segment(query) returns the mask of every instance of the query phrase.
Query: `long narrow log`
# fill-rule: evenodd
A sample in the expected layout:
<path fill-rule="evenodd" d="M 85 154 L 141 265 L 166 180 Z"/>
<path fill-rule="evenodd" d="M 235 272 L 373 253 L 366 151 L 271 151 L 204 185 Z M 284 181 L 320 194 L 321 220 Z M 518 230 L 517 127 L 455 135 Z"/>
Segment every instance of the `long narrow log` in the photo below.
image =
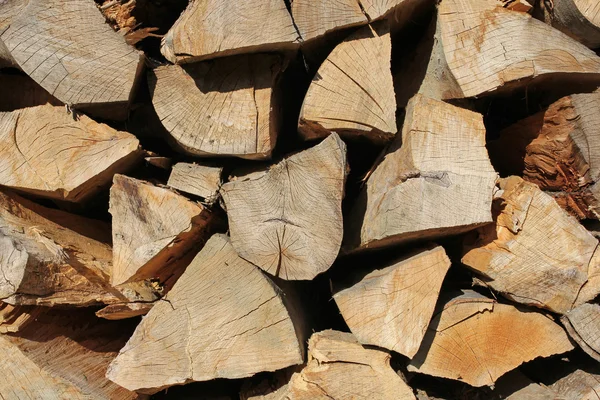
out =
<path fill-rule="evenodd" d="M 163 39 L 161 50 L 162 54 L 171 62 L 180 64 L 194 62 L 205 59 L 258 51 L 267 51 L 291 49 L 295 47 L 299 40 L 299 35 L 283 0 L 239 0 L 235 1 L 209 0 L 205 1 L 192 1 Z"/>
<path fill-rule="evenodd" d="M 10 20 L 9 24 L 4 30 L 0 30 L 0 38 L 13 59 L 20 68 L 55 97 L 74 108 L 88 111 L 97 115 L 114 119 L 126 119 L 128 111 L 128 107 L 137 77 L 143 67 L 140 54 L 106 24 L 104 18 L 93 2 L 85 0 L 76 0 L 65 2 L 61 0 L 30 0 L 21 2 L 22 6 Z"/>
<path fill-rule="evenodd" d="M 442 282 L 450 266 L 450 261 L 442 247 L 435 247 L 423 251 L 413 256 L 398 261 L 387 267 L 373 272 L 364 277 L 360 282 L 349 288 L 336 293 L 333 297 L 342 315 L 354 335 L 362 344 L 379 346 L 399 353 L 411 358 L 415 355 L 419 348 L 433 314 L 440 291 Z"/>
<path fill-rule="evenodd" d="M 8 112 L 0 112 L 0 184 L 22 191 L 46 197 L 75 202 L 84 201 L 102 189 L 109 186 L 113 175 L 118 172 L 124 172 L 140 160 L 139 141 L 129 133 L 118 131 L 104 124 L 99 124 L 84 115 L 78 116 L 76 120 L 73 115 L 68 114 L 64 107 L 45 105 Z"/>
<path fill-rule="evenodd" d="M 128 389 L 152 393 L 170 386 L 183 384 L 193 381 L 205 381 L 218 378 L 239 378 L 251 376 L 262 371 L 272 371 L 301 363 L 303 359 L 301 340 L 297 335 L 294 325 L 278 288 L 257 268 L 237 255 L 226 236 L 216 234 L 207 243 L 164 299 L 158 302 L 142 321 L 127 344 L 112 363 L 107 373 L 109 379 Z"/>
<path fill-rule="evenodd" d="M 241 257 L 251 262 L 272 275 L 291 280 L 309 280 L 330 268 L 339 253 L 343 235 L 342 202 L 347 171 L 346 146 L 337 134 L 332 134 L 318 145 L 293 155 L 266 170 L 236 177 L 222 186 L 221 192 L 227 211 L 232 244 Z"/>
<path fill-rule="evenodd" d="M 476 387 L 493 384 L 499 377 L 523 363 L 539 357 L 545 357 L 566 352 L 573 348 L 565 332 L 547 316 L 532 312 L 523 312 L 512 306 L 499 303 L 471 291 L 466 291 L 461 295 L 453 298 L 443 305 L 442 309 L 434 318 L 419 351 L 409 364 L 408 370 L 435 376 L 458 380 Z"/>
<path fill-rule="evenodd" d="M 465 242 L 465 253 L 461 261 L 481 275 L 486 285 L 514 301 L 560 313 L 566 313 L 576 306 L 592 299 L 600 292 L 600 257 L 597 240 L 571 216 L 565 213 L 555 201 L 536 186 L 517 177 L 510 177 L 499 181 L 500 191 L 494 205 L 494 223 L 481 228 Z"/>
<path fill-rule="evenodd" d="M 393 138 L 397 131 L 395 114 L 396 106 L 391 70 L 391 42 L 388 22 L 362 28 L 350 36 L 332 51 L 316 73 L 305 97 L 300 114 L 299 125 L 299 132 L 306 139 L 313 139 L 326 136 L 333 131 L 343 137 L 364 136 L 378 143 Z"/>
<path fill-rule="evenodd" d="M 580 42 L 593 49 L 600 47 L 600 6 L 598 2 L 594 0 L 563 0 L 552 2 L 541 2 L 539 7 L 542 11 L 542 17 L 544 21 Z"/>
<path fill-rule="evenodd" d="M 252 159 L 262 159 L 269 158 L 274 147 L 280 127 L 280 116 L 281 108 L 278 82 L 283 67 L 280 57 L 264 55 L 240 56 L 182 66 L 162 66 L 151 71 L 148 76 L 149 86 L 154 107 L 163 125 L 170 133 L 176 145 L 189 154 L 200 156 L 233 156 Z"/>
<path fill-rule="evenodd" d="M 438 237 L 465 232 L 492 221 L 491 206 L 496 175 L 489 161 L 485 145 L 485 130 L 482 115 L 418 95 L 409 102 L 401 137 L 397 137 L 382 161 L 367 180 L 366 186 L 353 209 L 349 234 L 346 240 L 346 251 L 381 247 L 413 240 Z"/>
<path fill-rule="evenodd" d="M 575 308 L 564 315 L 561 319 L 568 333 L 588 355 L 598 361 L 600 361 L 600 305 L 596 304 L 586 303 Z"/>

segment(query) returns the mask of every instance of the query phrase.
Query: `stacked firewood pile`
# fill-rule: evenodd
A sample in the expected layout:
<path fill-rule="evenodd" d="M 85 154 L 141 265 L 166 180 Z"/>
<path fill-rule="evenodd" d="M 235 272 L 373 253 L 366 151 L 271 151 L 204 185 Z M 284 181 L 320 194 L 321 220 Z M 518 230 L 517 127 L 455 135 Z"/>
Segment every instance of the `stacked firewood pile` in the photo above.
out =
<path fill-rule="evenodd" d="M 53 0 L 0 0 L 0 376 L 0 399 L 244 399 L 593 399 L 600 391 L 600 105 L 600 2 L 591 0 L 391 0 Z"/>

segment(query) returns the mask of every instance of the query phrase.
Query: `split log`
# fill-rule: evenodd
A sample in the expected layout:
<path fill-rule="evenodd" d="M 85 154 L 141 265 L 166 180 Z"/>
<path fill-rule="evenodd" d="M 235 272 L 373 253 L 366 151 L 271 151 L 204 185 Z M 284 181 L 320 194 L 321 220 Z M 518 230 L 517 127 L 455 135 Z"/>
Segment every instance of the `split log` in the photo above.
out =
<path fill-rule="evenodd" d="M 442 246 L 428 249 L 413 256 L 394 263 L 390 266 L 370 273 L 356 285 L 336 293 L 333 297 L 342 315 L 354 335 L 362 344 L 379 346 L 394 351 L 411 358 L 416 354 L 427 329 L 435 308 L 442 282 L 451 264 Z"/>
<path fill-rule="evenodd" d="M 578 369 L 570 374 L 558 380 L 549 387 L 560 396 L 560 399 L 571 400 L 590 400 L 597 399 L 600 392 L 600 374 L 596 373 L 593 373 Z"/>
<path fill-rule="evenodd" d="M 497 0 L 444 0 L 439 6 L 434 40 L 429 43 L 429 59 L 426 73 L 418 92 L 442 100 L 476 97 L 493 93 L 504 93 L 533 84 L 548 82 L 552 79 L 557 79 L 552 84 L 568 83 L 587 84 L 594 86 L 600 85 L 600 58 L 588 48 L 542 22 L 532 18 L 529 14 L 515 11 L 499 6 Z M 414 75 L 396 75 L 397 80 L 407 81 L 407 76 L 412 79 Z M 423 51 L 427 51 L 427 43 Z"/>
<path fill-rule="evenodd" d="M 594 0 L 560 0 L 562 1 L 544 2 L 539 3 L 543 20 L 557 29 L 589 47 L 594 49 L 600 47 L 600 4 Z"/>
<path fill-rule="evenodd" d="M 161 52 L 172 63 L 180 64 L 195 62 L 206 59 L 250 52 L 292 49 L 296 46 L 300 38 L 284 0 L 239 0 L 235 1 L 209 0 L 207 1 L 192 1 L 162 40 Z"/>
<path fill-rule="evenodd" d="M 281 106 L 279 102 L 278 83 L 282 66 L 280 57 L 264 55 L 252 55 L 205 62 L 183 66 L 167 66 L 159 67 L 149 73 L 148 78 L 153 105 L 163 125 L 170 133 L 176 145 L 189 154 L 200 156 L 233 156 L 252 159 L 262 159 L 269 158 L 274 147 L 280 126 L 279 115 Z M 204 3 L 195 0 L 192 4 Z"/>
<path fill-rule="evenodd" d="M 434 318 L 419 351 L 408 366 L 408 370 L 435 376 L 458 380 L 476 387 L 491 386 L 500 376 L 526 362 L 539 357 L 545 357 L 570 351 L 573 347 L 563 329 L 544 314 L 520 311 L 513 306 L 502 304 L 471 291 L 465 291 L 462 295 L 452 298 Z"/>
<path fill-rule="evenodd" d="M 106 379 L 104 375 L 108 365 L 119 349 L 125 343 L 127 334 L 131 331 L 132 325 L 98 320 L 88 310 L 76 311 L 69 310 L 68 312 L 51 311 L 43 314 L 36 322 L 27 326 L 16 335 L 0 335 L 0 370 L 5 379 L 0 380 L 0 393 L 7 399 L 104 399 L 109 400 L 146 399 L 147 397 L 122 388 Z"/>
<path fill-rule="evenodd" d="M 42 87 L 26 75 L 8 74 L 0 73 L 0 86 L 2 89 L 2 96 L 0 96 L 0 111 L 11 111 L 23 108 L 47 104 L 58 106 L 63 104 L 52 96 Z"/>
<path fill-rule="evenodd" d="M 355 0 L 344 0 L 337 2 L 333 2 L 326 0 L 294 0 L 291 5 L 291 12 L 300 35 L 305 42 L 322 36 L 333 31 L 360 25 L 367 24 L 369 20 L 361 8 L 360 2 Z"/>
<path fill-rule="evenodd" d="M 140 159 L 139 141 L 129 133 L 117 131 L 106 125 L 97 123 L 84 115 L 75 118 L 67 113 L 64 107 L 45 105 L 8 112 L 0 112 L 0 184 L 22 191 L 50 198 L 78 202 L 84 201 L 109 184 L 113 175 L 128 169 Z"/>
<path fill-rule="evenodd" d="M 575 308 L 564 315 L 561 319 L 568 333 L 586 353 L 596 360 L 600 362 L 600 305 L 596 304 L 585 303 Z"/>
<path fill-rule="evenodd" d="M 363 136 L 377 142 L 385 141 L 393 138 L 397 132 L 396 119 L 396 105 L 391 72 L 391 42 L 388 23 L 386 22 L 363 28 L 350 36 L 333 50 L 320 67 L 311 84 L 304 100 L 300 114 L 298 131 L 306 139 L 313 139 L 326 136 L 333 131 L 344 137 Z"/>
<path fill-rule="evenodd" d="M 218 199 L 218 193 L 222 182 L 221 178 L 223 167 L 212 167 L 194 164 L 184 163 L 177 163 L 172 169 L 167 185 L 182 192 L 198 196 L 204 199 L 207 204 L 214 204 Z"/>
<path fill-rule="evenodd" d="M 217 218 L 215 214 L 200 204 L 192 201 L 168 189 L 155 186 L 149 183 L 120 175 L 115 175 L 113 185 L 110 191 L 110 212 L 112 216 L 113 260 L 112 284 L 116 286 L 124 283 L 159 277 L 161 281 L 168 279 L 176 280 L 185 266 L 181 265 L 187 255 L 199 247 L 208 236 Z"/>
<path fill-rule="evenodd" d="M 110 320 L 118 320 L 130 318 L 147 314 L 155 304 L 152 302 L 130 302 L 132 303 L 111 304 L 96 312 L 96 316 L 102 318 Z"/>
<path fill-rule="evenodd" d="M 285 279 L 298 280 L 309 280 L 328 269 L 336 259 L 340 249 L 343 235 L 342 201 L 347 170 L 346 146 L 337 134 L 332 134 L 318 145 L 293 155 L 266 170 L 236 177 L 222 186 L 221 193 L 227 211 L 232 244 L 240 256 L 272 275 Z"/>
<path fill-rule="evenodd" d="M 0 302 L 0 334 L 14 333 L 18 332 L 32 322 L 46 310 L 42 307 L 30 306 L 14 306 L 6 303 Z"/>
<path fill-rule="evenodd" d="M 510 177 L 499 181 L 500 192 L 494 203 L 495 223 L 481 228 L 465 244 L 465 254 L 462 259 L 463 263 L 483 276 L 485 284 L 513 301 L 550 310 L 562 314 L 576 306 L 592 299 L 600 292 L 600 256 L 597 251 L 598 241 L 572 217 L 565 213 L 555 201 L 536 186 L 517 177 Z"/>
<path fill-rule="evenodd" d="M 29 0 L 24 6 L 11 18 L 9 26 L 0 34 L 0 38 L 20 68 L 60 101 L 76 109 L 84 110 L 97 115 L 114 119 L 123 119 L 127 117 L 128 107 L 137 76 L 143 67 L 140 54 L 106 24 L 104 18 L 93 2 L 86 0 L 76 0 L 65 2 L 61 0 Z"/>
<path fill-rule="evenodd" d="M 309 340 L 309 358 L 306 367 L 299 373 L 293 374 L 288 387 L 288 398 L 296 400 L 373 398 L 374 394 L 377 399 L 414 400 L 415 396 L 410 388 L 390 366 L 390 353 L 381 350 L 364 348 L 351 334 L 330 330 L 314 333 Z"/>
<path fill-rule="evenodd" d="M 518 122 L 502 131 L 498 140 L 489 142 L 488 146 L 493 164 L 505 175 L 516 174 L 546 190 L 568 211 L 580 219 L 600 219 L 600 183 L 600 156 L 596 154 L 600 148 L 600 92 L 588 94 L 577 94 L 565 97 L 552 104 L 548 109 Z"/>
<path fill-rule="evenodd" d="M 302 339 L 298 337 L 279 290 L 260 270 L 238 256 L 225 235 L 214 235 L 207 243 L 164 299 L 158 302 L 142 321 L 129 341 L 110 366 L 107 375 L 114 382 L 130 390 L 154 392 L 170 386 L 196 381 L 205 381 L 218 378 L 239 378 L 251 376 L 262 371 L 273 371 L 303 362 Z"/>
<path fill-rule="evenodd" d="M 418 95 L 409 102 L 401 138 L 396 138 L 388 153 L 368 179 L 362 194 L 354 208 L 352 220 L 355 225 L 351 227 L 346 246 L 347 251 L 385 246 L 420 239 L 432 238 L 461 233 L 492 221 L 491 206 L 495 182 L 497 176 L 489 161 L 485 145 L 485 130 L 482 115 Z"/>
<path fill-rule="evenodd" d="M 93 226 L 94 223 L 84 218 L 57 211 L 48 213 L 43 207 L 22 201 L 17 197 L 0 192 L 0 246 L 4 255 L 0 261 L 0 300 L 15 305 L 41 305 L 45 306 L 64 305 L 85 306 L 106 303 L 113 303 L 127 300 L 109 285 L 111 253 L 111 246 L 69 229 L 63 225 Z M 46 218 L 43 214 L 61 214 L 60 225 Z"/>

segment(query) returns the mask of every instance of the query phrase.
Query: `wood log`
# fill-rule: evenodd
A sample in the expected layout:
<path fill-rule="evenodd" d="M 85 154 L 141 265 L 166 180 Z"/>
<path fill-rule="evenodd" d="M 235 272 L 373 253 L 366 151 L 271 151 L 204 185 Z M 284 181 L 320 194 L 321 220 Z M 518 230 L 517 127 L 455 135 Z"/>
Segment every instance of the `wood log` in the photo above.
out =
<path fill-rule="evenodd" d="M 334 49 L 320 67 L 311 84 L 305 97 L 300 114 L 298 131 L 306 139 L 313 139 L 326 136 L 333 131 L 344 137 L 363 136 L 376 142 L 391 140 L 397 132 L 396 119 L 396 105 L 391 72 L 391 42 L 388 23 L 386 22 L 362 28 L 350 36 Z"/>
<path fill-rule="evenodd" d="M 419 92 L 434 98 L 446 100 L 476 97 L 493 93 L 505 93 L 534 84 L 549 82 L 554 79 L 553 84 L 587 83 L 590 87 L 600 85 L 600 58 L 588 48 L 542 22 L 532 18 L 529 14 L 515 11 L 499 6 L 497 0 L 445 0 L 439 4 L 435 38 L 430 44 L 427 72 L 420 86 Z M 396 75 L 396 79 L 414 79 L 414 75 Z"/>
<path fill-rule="evenodd" d="M 0 352 L 2 361 L 0 369 L 6 378 L 0 381 L 0 392 L 5 399 L 104 399 L 108 400 L 143 399 L 147 397 L 122 388 L 106 379 L 104 375 L 109 363 L 126 340 L 126 335 L 131 331 L 132 325 L 98 320 L 88 310 L 76 311 L 71 310 L 66 312 L 51 311 L 38 317 L 36 322 L 27 326 L 16 335 L 0 335 Z"/>
<path fill-rule="evenodd" d="M 0 111 L 12 111 L 24 108 L 47 104 L 58 106 L 63 104 L 52 96 L 42 87 L 26 75 L 14 74 L 9 74 L 0 72 L 0 86 L 2 89 L 2 96 L 0 96 Z"/>
<path fill-rule="evenodd" d="M 221 179 L 223 167 L 213 167 L 195 164 L 183 163 L 177 163 L 172 169 L 167 185 L 179 191 L 201 197 L 209 205 L 213 204 L 219 199 L 219 190 L 222 183 Z"/>
<path fill-rule="evenodd" d="M 177 146 L 187 153 L 198 156 L 233 156 L 252 159 L 262 159 L 269 158 L 274 147 L 280 125 L 279 119 L 280 107 L 277 83 L 283 67 L 278 56 L 252 55 L 205 62 L 186 66 L 167 66 L 159 67 L 149 73 L 148 78 L 153 105 L 163 125 L 170 133 Z"/>
<path fill-rule="evenodd" d="M 536 186 L 517 177 L 510 177 L 499 181 L 500 192 L 494 205 L 495 223 L 479 228 L 475 234 L 465 242 L 465 253 L 461 261 L 482 276 L 486 285 L 513 301 L 550 310 L 562 314 L 576 306 L 592 299 L 600 292 L 600 278 L 598 274 L 600 256 L 596 252 L 598 241 L 572 217 L 565 213 L 555 201 Z"/>
<path fill-rule="evenodd" d="M 351 226 L 345 247 L 347 251 L 376 248 L 418 239 L 432 238 L 461 233 L 492 221 L 491 206 L 495 181 L 497 176 L 489 161 L 485 145 L 485 130 L 481 115 L 442 102 L 417 95 L 409 103 L 401 137 L 397 137 L 382 161 L 369 177 L 353 211 L 351 220 L 356 226 Z"/>
<path fill-rule="evenodd" d="M 539 6 L 541 10 L 541 17 L 547 23 L 578 41 L 593 49 L 600 47 L 600 6 L 595 0 L 563 0 L 554 2 L 541 2 Z"/>
<path fill-rule="evenodd" d="M 112 177 L 115 173 L 125 171 L 140 160 L 139 141 L 131 134 L 118 131 L 106 125 L 97 123 L 84 115 L 75 118 L 67 113 L 64 107 L 44 105 L 7 112 L 0 112 L 0 184 L 22 191 L 50 198 L 75 202 L 84 201 L 109 185 Z"/>
<path fill-rule="evenodd" d="M 432 247 L 413 256 L 398 261 L 387 267 L 368 274 L 356 285 L 336 293 L 333 297 L 342 315 L 356 338 L 362 344 L 382 347 L 412 358 L 418 351 L 434 311 L 439 294 L 442 282 L 451 264 L 442 247 Z"/>
<path fill-rule="evenodd" d="M 550 388 L 558 394 L 561 399 L 570 400 L 590 400 L 597 399 L 600 392 L 600 375 L 596 372 L 589 372 L 579 369 L 566 376 L 561 378 L 551 385 Z"/>
<path fill-rule="evenodd" d="M 284 0 L 262 0 L 258 1 L 248 0 L 228 1 L 211 0 L 191 2 L 162 40 L 161 52 L 170 62 L 178 64 L 194 62 L 206 59 L 250 52 L 283 50 L 296 48 L 300 38 Z"/>
<path fill-rule="evenodd" d="M 326 0 L 296 0 L 291 3 L 291 12 L 299 33 L 303 40 L 306 42 L 322 36 L 333 31 L 360 25 L 367 24 L 369 20 L 362 10 L 360 2 L 355 0 L 344 0 L 337 2 L 333 2 Z"/>
<path fill-rule="evenodd" d="M 198 203 L 194 202 L 166 188 L 157 187 L 149 183 L 121 175 L 115 175 L 110 192 L 110 212 L 112 216 L 113 256 L 113 267 L 111 283 L 116 286 L 124 283 L 159 277 L 162 282 L 168 279 L 176 280 L 181 274 L 187 254 L 198 248 L 210 234 L 217 215 Z M 177 275 L 173 279 L 170 275 Z"/>
<path fill-rule="evenodd" d="M 32 322 L 46 310 L 42 307 L 30 306 L 16 306 L 1 302 L 0 303 L 0 334 L 14 333 L 18 332 Z"/>
<path fill-rule="evenodd" d="M 88 226 L 84 231 L 95 224 L 85 218 L 56 211 L 49 213 L 42 207 L 23 201 L 16 196 L 0 193 L 0 245 L 5 256 L 0 259 L 0 270 L 2 274 L 0 281 L 0 299 L 6 303 L 17 305 L 41 305 L 46 306 L 63 305 L 80 306 L 127 301 L 122 295 L 108 284 L 110 277 L 110 263 L 112 255 L 110 246 L 65 227 L 64 225 Z M 61 226 L 43 215 L 59 214 Z M 68 224 L 62 221 L 70 220 Z"/>
<path fill-rule="evenodd" d="M 76 0 L 65 2 L 58 0 L 31 0 L 26 2 L 20 1 L 23 6 L 10 20 L 10 24 L 0 33 L 0 38 L 20 68 L 50 93 L 64 103 L 76 109 L 81 109 L 99 116 L 115 119 L 126 119 L 128 108 L 137 77 L 144 66 L 140 54 L 106 24 L 104 18 L 93 2 L 85 0 Z"/>
<path fill-rule="evenodd" d="M 453 298 L 444 304 L 442 310 L 434 317 L 421 347 L 408 366 L 408 370 L 435 376 L 458 380 L 475 387 L 490 386 L 502 375 L 523 363 L 539 357 L 547 357 L 574 349 L 563 329 L 544 314 L 520 311 L 512 306 L 498 303 L 472 291 L 465 291 L 462 295 Z"/>
<path fill-rule="evenodd" d="M 154 305 L 154 302 L 130 302 L 132 303 L 111 304 L 96 312 L 97 317 L 109 320 L 118 320 L 130 318 L 147 314 Z"/>
<path fill-rule="evenodd" d="M 562 316 L 561 321 L 569 334 L 588 355 L 598 361 L 600 361 L 600 304 L 585 303 L 575 308 Z"/>
<path fill-rule="evenodd" d="M 289 393 L 287 398 L 298 400 L 320 399 L 369 398 L 376 393 L 378 399 L 403 399 L 416 399 L 411 389 L 390 366 L 390 353 L 381 350 L 364 348 L 351 334 L 332 330 L 326 330 L 312 335 L 309 341 L 309 358 L 306 367 L 299 373 L 293 375 L 288 386 Z"/>
<path fill-rule="evenodd" d="M 309 280 L 330 268 L 339 253 L 343 235 L 342 201 L 347 170 L 346 146 L 337 134 L 332 134 L 318 145 L 293 155 L 266 170 L 236 177 L 222 186 L 221 193 L 227 211 L 232 244 L 240 256 L 272 275 L 285 279 L 298 280 Z"/>
<path fill-rule="evenodd" d="M 498 140 L 489 142 L 488 147 L 493 164 L 505 175 L 514 174 L 523 175 L 524 179 L 538 185 L 541 189 L 549 191 L 567 210 L 580 219 L 600 219 L 600 185 L 595 184 L 600 180 L 600 157 L 596 154 L 600 146 L 600 116 L 597 111 L 600 107 L 600 92 L 586 94 L 577 94 L 565 97 L 552 104 L 549 108 L 516 123 L 502 131 Z"/>
<path fill-rule="evenodd" d="M 225 235 L 214 235 L 207 243 L 164 299 L 158 302 L 142 321 L 129 341 L 109 367 L 107 375 L 112 381 L 130 390 L 154 392 L 169 386 L 218 378 L 239 378 L 251 376 L 261 371 L 272 371 L 303 362 L 302 338 L 297 337 L 294 325 L 278 289 L 260 270 L 238 256 Z"/>

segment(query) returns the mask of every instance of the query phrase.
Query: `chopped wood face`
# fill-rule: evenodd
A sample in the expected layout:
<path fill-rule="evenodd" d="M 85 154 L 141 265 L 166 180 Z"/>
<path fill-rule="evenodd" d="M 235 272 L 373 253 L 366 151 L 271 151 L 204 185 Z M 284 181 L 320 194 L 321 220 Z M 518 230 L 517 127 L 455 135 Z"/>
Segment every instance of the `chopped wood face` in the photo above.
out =
<path fill-rule="evenodd" d="M 321 36 L 328 32 L 357 25 L 366 24 L 368 21 L 367 17 L 363 12 L 359 1 L 355 0 L 343 0 L 339 1 L 323 0 L 294 0 L 291 5 L 291 10 L 294 21 L 303 40 L 307 41 Z"/>
<path fill-rule="evenodd" d="M 30 208 L 16 197 L 1 193 L 0 198 L 0 250 L 5 256 L 0 259 L 0 300 L 15 305 L 29 305 L 34 304 L 46 306 L 62 305 L 85 306 L 126 300 L 115 290 L 108 284 L 110 271 L 111 251 L 110 246 L 78 233 L 51 221 L 43 216 L 44 208 L 36 205 Z M 71 219 L 74 225 L 89 225 L 87 219 L 63 213 L 63 220 Z"/>
<path fill-rule="evenodd" d="M 485 129 L 481 115 L 442 102 L 417 95 L 409 103 L 402 133 L 402 141 L 398 137 L 382 161 L 367 180 L 366 187 L 353 212 L 353 221 L 358 221 L 351 229 L 347 244 L 347 251 L 385 246 L 417 239 L 439 237 L 467 231 L 492 221 L 491 206 L 494 187 L 497 175 L 490 164 L 485 146 Z"/>
<path fill-rule="evenodd" d="M 187 63 L 221 56 L 258 51 L 269 51 L 285 48 L 291 48 L 300 39 L 284 0 L 239 0 L 232 2 L 224 2 L 220 0 L 193 0 L 163 39 L 161 50 L 162 54 L 170 61 L 174 63 Z"/>
<path fill-rule="evenodd" d="M 589 94 L 577 94 L 563 98 L 554 103 L 546 110 L 525 119 L 503 130 L 499 139 L 489 144 L 490 153 L 498 167 L 506 173 L 522 174 L 524 179 L 538 185 L 541 189 L 551 191 L 551 195 L 566 209 L 580 219 L 600 219 L 600 187 L 597 183 L 600 179 L 600 112 L 600 93 Z"/>
<path fill-rule="evenodd" d="M 282 67 L 280 58 L 276 56 L 259 55 L 250 55 L 205 62 L 186 66 L 164 66 L 151 71 L 148 76 L 153 105 L 163 125 L 170 133 L 176 144 L 189 154 L 200 156 L 233 156 L 252 159 L 262 159 L 269 158 L 274 147 L 279 127 L 279 104 L 275 93 L 279 75 Z"/>
<path fill-rule="evenodd" d="M 520 311 L 511 305 L 499 304 L 472 291 L 467 291 L 462 295 L 454 298 L 445 304 L 441 312 L 433 319 L 420 349 L 409 365 L 408 370 L 435 376 L 458 380 L 476 387 L 493 384 L 500 376 L 526 362 L 539 357 L 545 357 L 566 352 L 573 348 L 565 332 L 548 317 L 539 313 Z"/>
<path fill-rule="evenodd" d="M 560 32 L 524 13 L 509 10 L 500 6 L 496 0 L 465 1 L 461 0 L 445 0 L 440 3 L 438 23 L 441 29 L 438 40 L 441 44 L 449 70 L 458 84 L 462 93 L 448 93 L 444 98 L 455 98 L 479 96 L 502 88 L 507 90 L 514 87 L 527 84 L 531 79 L 550 74 L 596 74 L 586 78 L 600 79 L 600 60 L 594 52 Z"/>
<path fill-rule="evenodd" d="M 177 163 L 172 169 L 167 185 L 180 191 L 201 197 L 209 204 L 215 203 L 218 199 L 218 194 L 221 184 L 222 167 L 210 167 L 201 165 L 185 163 Z"/>
<path fill-rule="evenodd" d="M 0 184 L 41 196 L 76 202 L 85 200 L 109 184 L 114 174 L 126 170 L 140 159 L 139 142 L 132 134 L 115 130 L 104 124 L 99 124 L 82 114 L 76 119 L 62 107 L 46 105 L 7 112 L 0 112 Z"/>
<path fill-rule="evenodd" d="M 589 356 L 600 362 L 600 305 L 596 304 L 586 303 L 575 308 L 564 315 L 561 319 L 568 333 Z"/>
<path fill-rule="evenodd" d="M 348 399 L 371 398 L 375 392 L 378 399 L 414 400 L 415 396 L 410 388 L 390 366 L 390 354 L 382 350 L 364 348 L 351 334 L 332 330 L 327 330 L 313 334 L 309 341 L 309 361 L 302 371 L 293 375 L 288 386 L 287 398 L 298 400 L 327 399 Z"/>
<path fill-rule="evenodd" d="M 308 280 L 329 269 L 338 255 L 343 235 L 343 226 L 341 206 L 347 170 L 346 146 L 337 134 L 332 134 L 318 145 L 293 155 L 266 170 L 238 177 L 222 186 L 221 193 L 227 210 L 232 243 L 239 255 L 269 273 L 284 279 L 297 280 L 301 279 Z"/>
<path fill-rule="evenodd" d="M 126 44 L 122 36 L 112 30 L 105 22 L 104 18 L 93 2 L 85 0 L 75 0 L 66 2 L 61 0 L 29 0 L 11 19 L 6 29 L 0 34 L 0 38 L 20 68 L 50 93 L 64 103 L 75 107 L 118 103 L 121 108 L 129 103 L 130 96 L 136 79 L 140 57 L 136 49 Z"/>
<path fill-rule="evenodd" d="M 600 283 L 598 279 L 598 241 L 572 217 L 566 214 L 555 201 L 536 186 L 517 177 L 500 180 L 500 196 L 495 202 L 495 223 L 478 229 L 476 239 L 467 241 L 462 262 L 484 277 L 485 284 L 513 301 L 565 314 L 577 305 L 594 298 L 600 291 Z"/>
<path fill-rule="evenodd" d="M 561 398 L 570 400 L 573 399 L 592 400 L 599 397 L 597 396 L 600 392 L 600 374 L 596 373 L 592 373 L 579 369 L 558 380 L 549 387 L 558 394 Z"/>
<path fill-rule="evenodd" d="M 391 40 L 387 22 L 373 26 L 366 26 L 350 36 L 335 48 L 320 67 L 311 84 L 303 102 L 299 123 L 299 132 L 306 140 L 325 136 L 334 131 L 342 136 L 364 136 L 371 140 L 379 142 L 393 138 L 397 131 L 396 122 L 396 105 L 391 72 Z"/>
<path fill-rule="evenodd" d="M 195 247 L 199 245 L 214 216 L 200 204 L 192 201 L 168 189 L 157 187 L 151 184 L 121 175 L 115 175 L 111 191 L 109 212 L 113 215 L 113 261 L 112 284 L 117 285 L 130 281 L 151 278 L 160 275 L 160 271 L 184 256 Z"/>
<path fill-rule="evenodd" d="M 302 363 L 303 357 L 300 343 L 278 288 L 257 268 L 237 255 L 226 236 L 216 234 L 207 243 L 164 299 L 159 301 L 142 321 L 129 341 L 110 366 L 107 375 L 112 381 L 130 390 L 142 390 L 154 392 L 166 387 L 194 381 L 204 381 L 219 378 L 233 379 L 251 376 L 262 371 L 271 371 Z"/>
<path fill-rule="evenodd" d="M 352 332 L 362 344 L 379 346 L 399 353 L 412 358 L 417 352 L 433 314 L 443 280 L 451 264 L 442 246 L 426 250 L 383 269 L 377 270 L 369 274 L 357 284 L 334 295 L 334 299 L 341 313 Z"/>

